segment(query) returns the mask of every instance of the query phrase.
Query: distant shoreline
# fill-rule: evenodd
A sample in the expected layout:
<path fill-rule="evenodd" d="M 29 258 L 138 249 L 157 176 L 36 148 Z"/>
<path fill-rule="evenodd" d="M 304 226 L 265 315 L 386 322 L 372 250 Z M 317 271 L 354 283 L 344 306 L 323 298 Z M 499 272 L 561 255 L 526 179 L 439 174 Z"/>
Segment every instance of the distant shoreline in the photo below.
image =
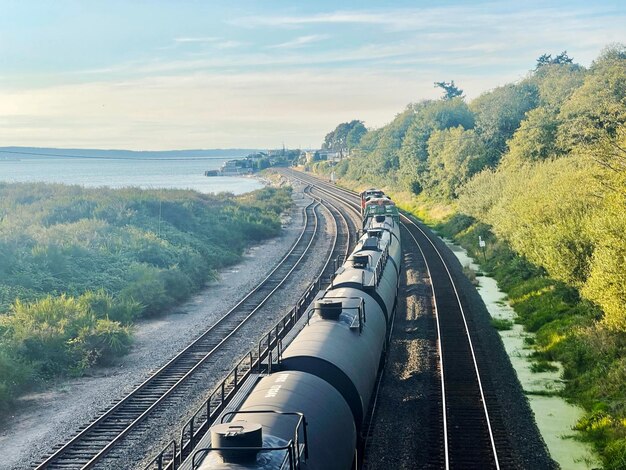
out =
<path fill-rule="evenodd" d="M 23 159 L 49 158 L 54 159 L 81 159 L 134 160 L 207 160 L 227 158 L 244 158 L 249 154 L 258 152 L 258 149 L 247 149 L 243 148 L 229 149 L 197 149 L 179 150 L 147 151 L 100 149 L 78 149 L 42 147 L 24 147 L 10 146 L 8 147 L 0 147 L 0 161 L 19 161 Z M 5 154 L 7 156 L 6 160 L 2 158 Z"/>

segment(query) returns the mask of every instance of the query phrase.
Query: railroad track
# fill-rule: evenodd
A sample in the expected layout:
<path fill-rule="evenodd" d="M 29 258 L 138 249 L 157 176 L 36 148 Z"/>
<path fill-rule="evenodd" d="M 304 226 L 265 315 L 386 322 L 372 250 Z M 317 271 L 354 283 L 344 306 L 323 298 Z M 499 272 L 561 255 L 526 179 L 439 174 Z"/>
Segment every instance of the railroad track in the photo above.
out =
<path fill-rule="evenodd" d="M 313 200 L 305 209 L 305 221 L 304 228 L 288 253 L 262 282 L 229 311 L 215 324 L 141 384 L 130 394 L 116 404 L 75 435 L 71 440 L 61 446 L 36 466 L 36 470 L 51 469 L 91 469 L 108 454 L 117 444 L 134 430 L 169 397 L 173 395 L 187 383 L 197 369 L 211 358 L 229 338 L 233 337 L 282 285 L 293 271 L 305 258 L 318 232 L 318 210 L 320 203 Z"/>
<path fill-rule="evenodd" d="M 361 228 L 360 219 L 361 221 L 360 205 L 357 193 L 334 185 L 327 182 L 316 177 L 311 176 L 301 172 L 288 169 L 281 169 L 280 172 L 286 177 L 298 180 L 304 184 L 310 185 L 312 191 L 318 191 L 326 197 L 336 200 L 338 203 L 349 207 L 359 222 L 358 226 L 355 225 L 357 231 Z"/>
<path fill-rule="evenodd" d="M 453 276 L 441 251 L 431 234 L 412 218 L 402 215 L 401 220 L 408 239 L 412 241 L 424 259 L 431 282 L 436 317 L 441 385 L 441 406 L 436 424 L 440 428 L 434 434 L 441 436 L 441 443 L 431 443 L 440 449 L 432 451 L 436 456 L 431 464 L 433 468 L 458 469 L 498 469 L 515 467 L 502 420 L 502 412 L 499 408 L 493 392 L 486 390 L 485 385 L 490 381 L 483 378 L 477 356 L 468 319 Z M 341 199 L 350 200 L 356 207 L 357 194 L 306 175 L 299 174 L 294 176 L 325 191 L 339 193 Z"/>
<path fill-rule="evenodd" d="M 276 347 L 276 343 L 284 338 L 308 307 L 315 294 L 329 282 L 336 269 L 336 264 L 332 261 L 345 259 L 349 253 L 354 242 L 351 227 L 343 213 L 339 208 L 309 191 L 309 195 L 316 200 L 330 212 L 334 222 L 336 235 L 330 248 L 320 275 L 307 289 L 294 308 L 287 313 L 259 342 L 259 349 L 253 348 L 231 372 L 220 383 L 182 428 L 180 439 L 171 440 L 157 456 L 153 458 L 145 468 L 147 470 L 170 470 L 177 469 L 187 457 L 191 455 L 195 446 L 236 394 L 241 386 L 245 386 L 249 373 L 253 370 L 269 370 L 274 361 L 267 351 Z"/>
<path fill-rule="evenodd" d="M 440 250 L 422 228 L 408 217 L 403 217 L 403 223 L 409 238 L 415 243 L 424 259 L 431 283 L 438 336 L 439 364 L 441 379 L 441 408 L 438 423 L 443 429 L 440 462 L 442 468 L 451 469 L 502 469 L 502 459 L 508 463 L 508 452 L 499 452 L 497 447 L 506 448 L 506 440 L 496 436 L 492 422 L 494 417 L 490 412 L 490 406 L 494 401 L 488 400 L 468 323 L 468 319 L 452 275 Z"/>
<path fill-rule="evenodd" d="M 336 224 L 341 224 L 344 228 L 339 234 L 340 239 L 338 243 L 346 246 L 343 255 L 344 261 L 348 254 L 352 252 L 357 241 L 356 235 L 361 227 L 355 220 L 355 218 L 347 215 L 342 211 L 338 209 L 337 204 L 348 208 L 354 217 L 353 207 L 340 199 L 332 197 L 332 195 L 326 192 L 319 191 L 315 191 L 315 188 L 312 188 L 311 193 L 314 197 L 319 197 L 319 200 L 323 202 L 322 196 L 326 197 L 326 201 L 330 200 L 335 202 L 327 205 L 327 207 L 333 215 Z M 329 273 L 331 275 L 336 271 L 339 266 L 334 266 L 333 272 Z M 356 216 L 360 217 L 357 211 Z"/>

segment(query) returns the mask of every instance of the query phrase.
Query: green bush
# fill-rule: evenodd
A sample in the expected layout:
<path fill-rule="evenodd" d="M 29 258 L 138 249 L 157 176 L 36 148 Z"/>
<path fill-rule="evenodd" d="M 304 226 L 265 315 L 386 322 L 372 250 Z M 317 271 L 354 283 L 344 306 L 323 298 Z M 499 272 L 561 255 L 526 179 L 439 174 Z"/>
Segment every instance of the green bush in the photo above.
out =
<path fill-rule="evenodd" d="M 6 408 L 12 397 L 34 384 L 60 374 L 80 374 L 95 364 L 109 363 L 116 357 L 127 352 L 131 343 L 130 324 L 140 316 L 155 315 L 183 300 L 214 277 L 217 269 L 239 260 L 246 245 L 280 233 L 280 214 L 291 205 L 290 189 L 267 188 L 240 196 L 226 194 L 210 195 L 178 190 L 88 189 L 76 186 L 1 183 L 0 188 L 0 409 Z"/>
<path fill-rule="evenodd" d="M 32 365 L 27 361 L 21 358 L 4 343 L 0 343 L 0 413 L 8 411 L 13 398 L 19 392 L 32 384 L 35 380 L 36 374 Z"/>
<path fill-rule="evenodd" d="M 505 319 L 496 318 L 492 318 L 490 322 L 493 327 L 497 330 L 502 331 L 511 330 L 513 326 L 513 322 L 511 320 Z"/>
<path fill-rule="evenodd" d="M 626 468 L 626 438 L 622 437 L 623 438 L 610 442 L 605 449 L 605 456 L 604 461 L 606 470 L 621 470 Z"/>

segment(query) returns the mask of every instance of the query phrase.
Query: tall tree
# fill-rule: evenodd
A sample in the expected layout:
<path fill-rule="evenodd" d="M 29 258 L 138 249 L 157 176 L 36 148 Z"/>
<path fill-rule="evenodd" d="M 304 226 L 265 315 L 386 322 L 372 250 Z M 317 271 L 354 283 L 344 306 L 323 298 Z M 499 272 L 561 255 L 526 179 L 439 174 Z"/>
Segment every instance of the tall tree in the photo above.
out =
<path fill-rule="evenodd" d="M 475 120 L 475 128 L 479 136 L 483 139 L 489 150 L 489 165 L 496 165 L 507 148 L 506 142 L 513 136 L 528 111 L 536 107 L 538 103 L 538 91 L 536 85 L 525 81 L 518 84 L 509 84 L 495 89 L 478 97 L 470 103 L 470 109 L 474 112 Z"/>
<path fill-rule="evenodd" d="M 352 120 L 352 121 L 340 124 L 332 131 L 326 135 L 322 148 L 326 150 L 331 150 L 339 152 L 343 152 L 356 146 L 367 131 L 362 121 L 356 120 Z"/>
<path fill-rule="evenodd" d="M 434 82 L 435 87 L 441 88 L 444 92 L 443 99 L 446 100 L 451 100 L 457 97 L 463 98 L 463 90 L 459 88 L 455 85 L 454 80 L 448 82 L 443 81 L 439 82 Z"/>
<path fill-rule="evenodd" d="M 567 55 L 567 51 L 564 51 L 557 55 L 553 58 L 551 54 L 543 54 L 537 59 L 536 64 L 535 70 L 538 70 L 542 67 L 549 65 L 555 65 L 572 64 L 574 59 Z"/>
<path fill-rule="evenodd" d="M 423 187 L 431 193 L 448 200 L 456 197 L 458 188 L 484 167 L 486 155 L 484 144 L 476 134 L 474 130 L 466 130 L 461 126 L 441 130 L 437 130 L 432 133 L 428 142 L 429 157 L 428 162 L 428 171 L 423 179 Z"/>

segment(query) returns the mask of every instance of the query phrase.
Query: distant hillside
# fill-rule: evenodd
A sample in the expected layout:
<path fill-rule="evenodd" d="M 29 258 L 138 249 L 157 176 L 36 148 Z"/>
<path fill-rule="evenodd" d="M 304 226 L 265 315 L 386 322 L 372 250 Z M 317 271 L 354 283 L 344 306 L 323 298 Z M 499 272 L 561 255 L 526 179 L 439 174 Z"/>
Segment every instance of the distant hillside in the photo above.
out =
<path fill-rule="evenodd" d="M 43 156 L 48 156 L 57 158 L 66 156 L 75 158 L 79 157 L 94 158 L 118 158 L 125 159 L 136 158 L 140 159 L 157 158 L 212 158 L 235 157 L 244 157 L 251 153 L 256 153 L 260 149 L 200 149 L 157 151 L 141 151 L 101 149 L 74 149 L 52 148 L 26 147 L 0 147 L 0 159 L 5 158 L 39 158 Z"/>

